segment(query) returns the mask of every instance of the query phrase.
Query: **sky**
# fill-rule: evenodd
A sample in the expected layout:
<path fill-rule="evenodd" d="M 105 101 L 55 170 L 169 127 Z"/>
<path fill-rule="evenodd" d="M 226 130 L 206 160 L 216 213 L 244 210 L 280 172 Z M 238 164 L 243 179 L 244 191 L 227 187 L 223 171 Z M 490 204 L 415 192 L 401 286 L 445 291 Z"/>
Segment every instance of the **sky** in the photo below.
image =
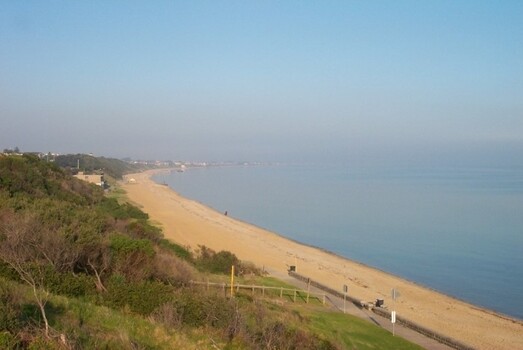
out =
<path fill-rule="evenodd" d="M 0 1 L 0 148 L 62 153 L 88 153 L 118 158 L 220 161 L 342 162 L 495 166 L 523 166 L 523 1 L 127 1 Z"/>

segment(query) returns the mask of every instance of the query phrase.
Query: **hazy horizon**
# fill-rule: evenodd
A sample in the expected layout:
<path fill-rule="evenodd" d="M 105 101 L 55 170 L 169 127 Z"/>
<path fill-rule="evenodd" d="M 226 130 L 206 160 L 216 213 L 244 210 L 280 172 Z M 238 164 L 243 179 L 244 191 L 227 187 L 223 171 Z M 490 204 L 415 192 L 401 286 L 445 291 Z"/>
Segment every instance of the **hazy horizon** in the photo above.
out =
<path fill-rule="evenodd" d="M 342 161 L 366 164 L 426 164 L 486 166 L 523 166 L 523 2 L 438 1 L 434 2 L 407 1 L 251 2 L 160 1 L 26 2 L 4 2 L 0 7 L 0 147 L 34 151 L 68 153 L 91 153 L 117 158 L 226 161 Z"/>

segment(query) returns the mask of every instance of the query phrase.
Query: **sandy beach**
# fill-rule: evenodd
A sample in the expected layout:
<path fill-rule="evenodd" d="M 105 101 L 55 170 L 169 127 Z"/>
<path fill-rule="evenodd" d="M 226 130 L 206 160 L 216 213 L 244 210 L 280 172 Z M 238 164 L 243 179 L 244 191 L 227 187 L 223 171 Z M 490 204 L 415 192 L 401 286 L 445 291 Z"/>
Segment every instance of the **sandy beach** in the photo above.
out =
<path fill-rule="evenodd" d="M 296 265 L 298 272 L 337 290 L 341 290 L 344 284 L 349 285 L 349 294 L 366 302 L 381 298 L 390 303 L 391 288 L 396 288 L 401 291 L 401 296 L 396 303 L 396 310 L 398 314 L 421 325 L 480 349 L 523 349 L 523 322 L 460 301 L 394 276 L 316 248 L 303 245 L 273 233 L 217 212 L 202 204 L 179 195 L 167 186 L 156 184 L 150 178 L 152 171 L 126 176 L 135 179 L 134 183 L 123 182 L 122 186 L 125 190 L 130 200 L 136 203 L 149 214 L 151 219 L 162 227 L 165 237 L 185 246 L 196 249 L 198 245 L 204 245 L 215 250 L 228 250 L 235 253 L 241 260 L 249 261 L 266 270 L 276 277 L 285 275 L 289 265 Z"/>

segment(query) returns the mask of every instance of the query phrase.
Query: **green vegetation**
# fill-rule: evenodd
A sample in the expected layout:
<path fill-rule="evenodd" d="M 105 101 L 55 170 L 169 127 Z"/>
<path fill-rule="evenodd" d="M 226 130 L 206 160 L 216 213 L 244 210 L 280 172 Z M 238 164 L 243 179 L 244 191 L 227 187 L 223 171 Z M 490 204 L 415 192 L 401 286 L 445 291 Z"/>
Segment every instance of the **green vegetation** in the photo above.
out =
<path fill-rule="evenodd" d="M 79 163 L 81 170 L 89 173 L 94 171 L 103 170 L 105 174 L 117 179 L 121 179 L 124 174 L 142 171 L 148 168 L 142 165 L 133 164 L 120 160 L 111 158 L 99 157 L 83 154 L 70 155 L 62 155 L 55 157 L 54 161 L 59 167 L 71 169 L 76 169 Z"/>
<path fill-rule="evenodd" d="M 204 246 L 194 252 L 164 239 L 160 229 L 150 224 L 148 216 L 135 206 L 113 197 L 105 197 L 101 188 L 77 180 L 56 166 L 29 155 L 0 156 L 0 349 L 169 349 L 176 348 L 193 349 L 212 348 L 235 349 L 342 349 L 347 348 L 370 349 L 382 347 L 409 349 L 409 345 L 369 324 L 337 314 L 326 313 L 318 301 L 297 307 L 287 295 L 280 299 L 278 293 L 261 295 L 242 290 L 232 299 L 220 288 L 207 288 L 190 285 L 191 280 L 227 280 L 231 264 L 237 266 L 236 272 L 240 281 L 260 283 L 284 288 L 289 287 L 274 279 L 258 276 L 260 271 L 250 264 L 242 262 L 231 252 L 216 252 Z"/>
<path fill-rule="evenodd" d="M 332 339 L 344 345 L 345 348 L 352 349 L 394 349 L 417 350 L 422 348 L 399 337 L 392 337 L 388 331 L 378 327 L 369 327 L 369 323 L 363 320 L 353 316 L 335 312 L 319 312 L 307 310 L 301 310 L 302 317 L 308 317 L 310 329 L 321 336 L 328 339 Z"/>

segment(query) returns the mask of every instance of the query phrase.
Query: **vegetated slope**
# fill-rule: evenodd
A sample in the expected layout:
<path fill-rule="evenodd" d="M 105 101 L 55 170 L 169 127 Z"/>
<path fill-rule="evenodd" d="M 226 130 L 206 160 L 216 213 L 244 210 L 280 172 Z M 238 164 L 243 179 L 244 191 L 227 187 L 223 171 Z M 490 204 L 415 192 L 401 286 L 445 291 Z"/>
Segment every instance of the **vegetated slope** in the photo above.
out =
<path fill-rule="evenodd" d="M 143 165 L 129 163 L 118 159 L 101 157 L 96 157 L 84 154 L 71 154 L 67 155 L 55 156 L 54 162 L 60 167 L 74 169 L 79 165 L 82 171 L 90 172 L 97 171 L 101 169 L 108 175 L 119 180 L 124 175 L 128 173 L 137 172 L 147 169 L 147 167 Z"/>
<path fill-rule="evenodd" d="M 115 199 L 104 197 L 101 189 L 71 177 L 55 165 L 41 161 L 36 156 L 0 156 L 0 348 L 171 348 L 183 338 L 186 348 L 227 348 L 329 349 L 336 348 L 333 343 L 301 328 L 303 321 L 283 310 L 276 312 L 261 302 L 253 303 L 251 298 L 227 298 L 220 292 L 194 290 L 188 283 L 200 270 L 211 269 L 218 271 L 217 265 L 241 264 L 233 254 L 213 251 L 202 246 L 202 254 L 196 256 L 174 243 L 165 241 L 159 229 L 149 224 L 147 214 L 129 204 L 120 205 Z M 107 319 L 122 319 L 122 312 L 130 320 L 116 325 Z M 151 333 L 137 332 L 136 327 L 151 328 Z"/>
<path fill-rule="evenodd" d="M 361 321 L 335 314 L 277 304 L 270 300 L 239 292 L 235 298 L 227 298 L 221 289 L 208 291 L 192 287 L 188 282 L 192 279 L 217 279 L 209 273 L 228 274 L 231 264 L 239 267 L 236 271 L 255 273 L 256 269 L 241 262 L 230 252 L 216 252 L 202 246 L 196 254 L 164 239 L 159 229 L 149 224 L 148 215 L 130 204 L 120 204 L 113 198 L 106 198 L 99 187 L 73 178 L 54 164 L 40 161 L 36 156 L 0 156 L 0 349 L 7 349 L 101 349 L 172 348 L 195 349 L 217 348 L 232 349 L 322 349 L 351 348 L 366 349 L 387 348 L 416 349 L 417 347 Z"/>

